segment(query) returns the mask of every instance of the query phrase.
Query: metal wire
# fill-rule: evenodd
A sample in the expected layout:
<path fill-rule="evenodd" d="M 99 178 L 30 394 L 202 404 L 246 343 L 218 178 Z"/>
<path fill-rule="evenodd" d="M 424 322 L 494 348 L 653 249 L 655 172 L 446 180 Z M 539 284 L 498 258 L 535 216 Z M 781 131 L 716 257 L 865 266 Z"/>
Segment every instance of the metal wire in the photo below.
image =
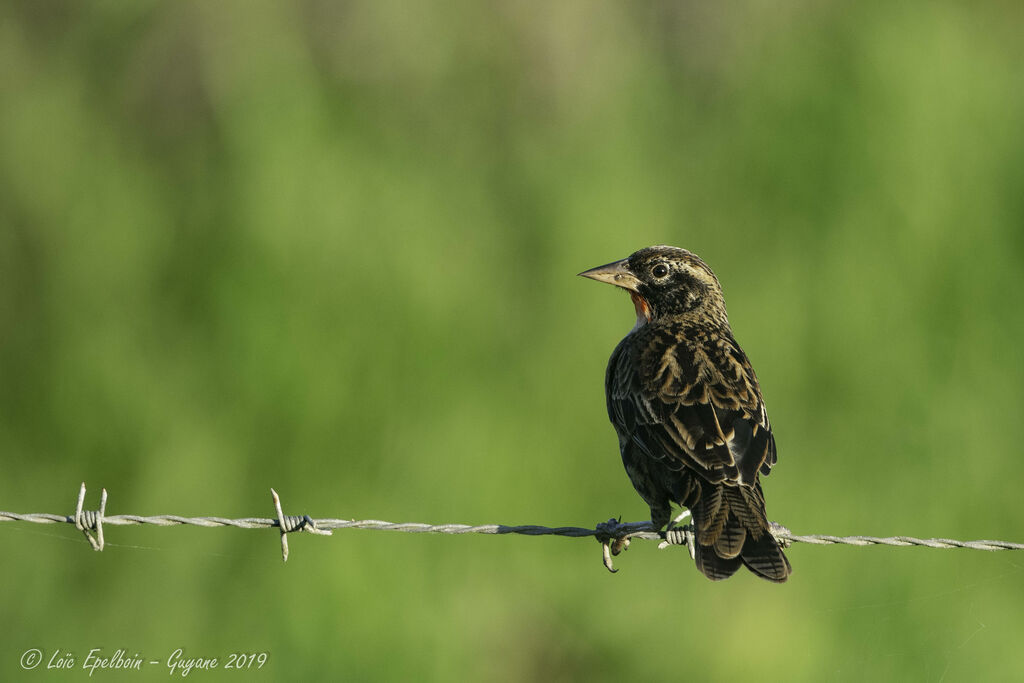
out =
<path fill-rule="evenodd" d="M 374 520 L 313 519 L 306 515 L 284 515 L 278 494 L 271 490 L 277 518 L 259 518 L 187 517 L 175 515 L 105 515 L 106 493 L 104 489 L 99 512 L 82 510 L 86 487 L 83 482 L 74 516 L 41 513 L 23 514 L 0 511 L 0 522 L 14 521 L 45 524 L 72 523 L 86 535 L 94 549 L 103 550 L 103 526 L 149 525 L 162 526 L 189 525 L 203 527 L 230 527 L 246 529 L 279 528 L 281 532 L 282 556 L 287 561 L 287 534 L 298 531 L 328 536 L 336 529 L 363 529 L 412 533 L 465 534 L 513 534 L 531 536 L 551 535 L 569 537 L 594 537 L 605 546 L 605 565 L 612 570 L 608 547 L 613 555 L 632 539 L 660 540 L 663 546 L 692 544 L 692 534 L 665 532 L 654 529 L 649 522 L 620 522 L 614 519 L 598 524 L 595 528 L 528 525 L 513 526 L 496 524 L 478 525 L 451 524 L 397 523 Z M 796 542 L 817 545 L 839 544 L 856 546 L 883 545 L 900 547 L 917 546 L 932 548 L 962 548 L 987 551 L 1024 550 L 1024 544 L 993 540 L 964 541 L 940 538 L 924 539 L 906 536 L 841 536 L 818 534 L 795 534 L 785 527 L 772 522 L 771 533 L 784 547 Z"/>

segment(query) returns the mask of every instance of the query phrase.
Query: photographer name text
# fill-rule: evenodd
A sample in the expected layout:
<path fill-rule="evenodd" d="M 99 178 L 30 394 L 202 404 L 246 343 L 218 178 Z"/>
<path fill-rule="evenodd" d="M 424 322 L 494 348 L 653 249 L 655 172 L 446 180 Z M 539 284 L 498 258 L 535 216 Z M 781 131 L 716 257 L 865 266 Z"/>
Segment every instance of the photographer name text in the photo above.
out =
<path fill-rule="evenodd" d="M 191 673 L 218 669 L 258 671 L 268 662 L 268 652 L 237 652 L 217 657 L 195 656 L 178 647 L 165 658 L 157 659 L 146 658 L 138 652 L 130 653 L 126 649 L 105 650 L 101 648 L 92 648 L 83 656 L 59 648 L 47 653 L 38 648 L 30 648 L 22 654 L 20 663 L 23 669 L 69 670 L 78 668 L 87 671 L 91 678 L 97 671 L 119 670 L 141 670 L 155 666 L 164 666 L 170 676 L 188 677 Z"/>

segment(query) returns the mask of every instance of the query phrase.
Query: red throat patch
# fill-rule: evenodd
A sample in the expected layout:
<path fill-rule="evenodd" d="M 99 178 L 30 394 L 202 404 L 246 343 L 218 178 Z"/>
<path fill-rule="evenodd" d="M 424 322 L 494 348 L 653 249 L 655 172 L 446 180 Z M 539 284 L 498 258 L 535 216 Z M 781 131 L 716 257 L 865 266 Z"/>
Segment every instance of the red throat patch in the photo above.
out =
<path fill-rule="evenodd" d="M 630 290 L 629 292 L 635 307 L 637 318 L 637 326 L 643 325 L 650 321 L 651 317 L 651 309 L 649 304 L 642 296 L 635 292 Z"/>

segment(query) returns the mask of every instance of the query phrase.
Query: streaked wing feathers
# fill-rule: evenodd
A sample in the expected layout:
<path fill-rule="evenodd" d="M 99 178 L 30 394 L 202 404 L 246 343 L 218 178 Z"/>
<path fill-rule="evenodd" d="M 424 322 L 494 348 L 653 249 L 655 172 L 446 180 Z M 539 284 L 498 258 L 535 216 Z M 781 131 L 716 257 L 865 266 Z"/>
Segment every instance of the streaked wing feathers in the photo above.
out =
<path fill-rule="evenodd" d="M 658 459 L 668 458 L 697 471 L 708 481 L 753 485 L 758 471 L 767 475 L 776 460 L 775 442 L 754 373 L 745 355 L 730 334 L 725 332 L 713 343 L 688 343 L 686 334 L 651 334 L 643 343 L 619 344 L 608 368 L 608 407 L 611 420 L 647 456 Z M 635 333 L 639 335 L 647 332 L 642 328 Z"/>

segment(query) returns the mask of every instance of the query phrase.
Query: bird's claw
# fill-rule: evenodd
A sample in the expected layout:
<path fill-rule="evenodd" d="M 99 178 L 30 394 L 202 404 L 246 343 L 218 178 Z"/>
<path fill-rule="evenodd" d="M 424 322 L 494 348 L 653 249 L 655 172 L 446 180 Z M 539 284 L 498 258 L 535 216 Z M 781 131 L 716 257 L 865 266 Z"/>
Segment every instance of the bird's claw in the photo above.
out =
<path fill-rule="evenodd" d="M 617 556 L 629 547 L 630 539 L 626 537 L 607 539 L 602 542 L 603 554 L 603 562 L 605 567 L 612 573 L 617 573 L 618 570 L 614 568 L 613 564 L 612 557 Z"/>
<path fill-rule="evenodd" d="M 602 545 L 603 565 L 612 573 L 616 573 L 618 570 L 614 568 L 612 558 L 616 556 L 628 548 L 630 541 L 629 537 L 616 535 L 621 520 L 613 518 L 597 525 L 597 539 Z"/>
<path fill-rule="evenodd" d="M 612 573 L 617 573 L 618 570 L 613 567 L 612 555 L 610 551 L 610 541 L 606 541 L 602 543 L 603 559 L 603 564 L 608 571 Z"/>
<path fill-rule="evenodd" d="M 659 544 L 658 548 L 663 549 L 672 545 L 683 545 L 687 546 L 691 559 L 695 559 L 695 537 L 693 525 L 686 525 L 676 528 L 671 527 L 660 533 L 663 539 Z"/>
<path fill-rule="evenodd" d="M 772 535 L 781 548 L 787 548 L 791 547 L 792 543 L 791 537 L 792 533 L 788 528 L 774 521 L 769 521 L 769 530 Z"/>

